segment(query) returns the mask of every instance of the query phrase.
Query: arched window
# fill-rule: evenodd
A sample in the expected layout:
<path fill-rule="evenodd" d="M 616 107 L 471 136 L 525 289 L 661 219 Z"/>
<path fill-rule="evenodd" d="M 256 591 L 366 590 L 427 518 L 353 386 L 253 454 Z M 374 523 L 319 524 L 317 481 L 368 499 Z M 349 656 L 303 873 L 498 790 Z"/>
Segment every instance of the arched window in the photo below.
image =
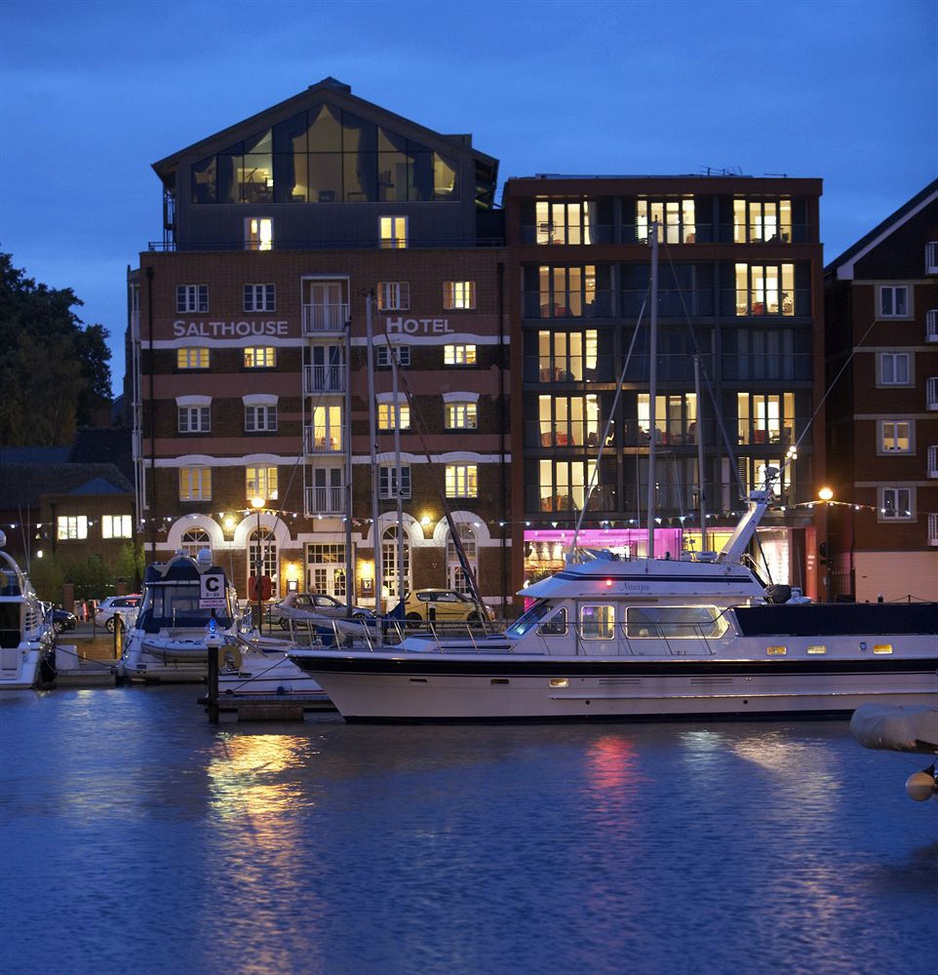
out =
<path fill-rule="evenodd" d="M 181 543 L 181 548 L 185 554 L 193 558 L 197 558 L 200 551 L 207 549 L 211 550 L 211 544 L 210 537 L 207 531 L 201 528 L 193 528 L 185 531 L 182 536 Z"/>
<path fill-rule="evenodd" d="M 450 534 L 447 539 L 447 578 L 450 587 L 461 593 L 470 594 L 469 583 L 458 556 L 456 547 Z M 475 533 L 470 525 L 461 522 L 457 527 L 464 554 L 474 577 L 478 580 L 478 566 L 477 545 Z"/>

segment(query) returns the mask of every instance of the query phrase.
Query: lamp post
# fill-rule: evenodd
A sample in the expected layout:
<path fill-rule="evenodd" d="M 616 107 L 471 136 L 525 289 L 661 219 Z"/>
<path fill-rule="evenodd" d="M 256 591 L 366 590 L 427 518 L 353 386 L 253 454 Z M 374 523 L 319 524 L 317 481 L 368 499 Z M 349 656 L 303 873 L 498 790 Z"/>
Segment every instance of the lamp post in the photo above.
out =
<path fill-rule="evenodd" d="M 257 622 L 258 634 L 262 636 L 263 604 L 263 598 L 262 589 L 263 561 L 261 547 L 261 512 L 265 505 L 265 501 L 263 497 L 258 496 L 251 499 L 251 504 L 257 513 L 255 576 L 255 590 L 257 606 Z"/>
<path fill-rule="evenodd" d="M 832 488 L 825 486 L 818 490 L 818 497 L 822 506 L 819 529 L 820 539 L 817 544 L 818 556 L 818 567 L 821 574 L 823 601 L 830 602 L 830 556 L 828 538 L 828 508 L 834 496 Z"/>

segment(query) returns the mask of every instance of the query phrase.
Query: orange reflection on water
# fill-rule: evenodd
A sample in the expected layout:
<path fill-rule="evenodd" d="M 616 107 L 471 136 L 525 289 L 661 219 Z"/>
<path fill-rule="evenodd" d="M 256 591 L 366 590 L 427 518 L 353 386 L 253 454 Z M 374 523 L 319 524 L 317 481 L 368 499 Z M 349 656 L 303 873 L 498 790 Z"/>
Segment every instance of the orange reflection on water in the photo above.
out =
<path fill-rule="evenodd" d="M 634 783 L 636 778 L 635 771 L 635 757 L 634 748 L 631 742 L 623 738 L 615 736 L 607 736 L 597 740 L 588 751 L 586 757 L 591 773 L 591 784 L 601 789 L 609 789 L 620 788 L 628 783 Z"/>

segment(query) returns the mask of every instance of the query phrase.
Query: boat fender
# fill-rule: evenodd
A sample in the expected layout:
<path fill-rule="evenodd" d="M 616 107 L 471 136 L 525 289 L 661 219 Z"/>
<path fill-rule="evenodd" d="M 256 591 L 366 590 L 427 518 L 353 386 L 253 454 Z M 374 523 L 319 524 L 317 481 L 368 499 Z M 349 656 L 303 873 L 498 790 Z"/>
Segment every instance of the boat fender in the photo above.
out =
<path fill-rule="evenodd" d="M 218 665 L 220 671 L 239 671 L 242 663 L 242 655 L 240 649 L 231 643 L 218 647 Z"/>
<path fill-rule="evenodd" d="M 766 587 L 765 591 L 767 600 L 771 603 L 776 604 L 783 604 L 789 601 L 792 595 L 792 590 L 791 586 L 782 584 L 773 584 Z"/>
<path fill-rule="evenodd" d="M 933 797 L 938 799 L 938 780 L 934 775 L 935 765 L 929 769 L 913 773 L 906 782 L 906 791 L 908 796 L 915 801 L 924 801 Z"/>

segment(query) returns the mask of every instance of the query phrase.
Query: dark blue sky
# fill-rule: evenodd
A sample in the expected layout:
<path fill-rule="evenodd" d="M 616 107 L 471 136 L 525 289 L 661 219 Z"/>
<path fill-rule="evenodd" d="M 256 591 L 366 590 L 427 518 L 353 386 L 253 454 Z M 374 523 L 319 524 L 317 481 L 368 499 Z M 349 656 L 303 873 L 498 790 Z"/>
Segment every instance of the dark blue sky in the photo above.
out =
<path fill-rule="evenodd" d="M 756 176 L 771 174 L 823 178 L 822 237 L 829 262 L 938 175 L 938 4 L 931 0 L 748 0 L 631 0 L 447 2 L 344 0 L 340 2 L 97 2 L 93 0 L 9 0 L 0 6 L 0 169 L 6 190 L 0 199 L 0 247 L 28 276 L 55 288 L 71 287 L 85 305 L 77 311 L 85 323 L 101 323 L 111 332 L 115 388 L 124 372 L 125 271 L 161 233 L 161 188 L 151 163 L 332 76 L 351 86 L 354 94 L 444 133 L 472 132 L 475 147 L 499 159 L 501 179 L 538 173 L 615 174 L 691 174 L 725 170 Z"/>

